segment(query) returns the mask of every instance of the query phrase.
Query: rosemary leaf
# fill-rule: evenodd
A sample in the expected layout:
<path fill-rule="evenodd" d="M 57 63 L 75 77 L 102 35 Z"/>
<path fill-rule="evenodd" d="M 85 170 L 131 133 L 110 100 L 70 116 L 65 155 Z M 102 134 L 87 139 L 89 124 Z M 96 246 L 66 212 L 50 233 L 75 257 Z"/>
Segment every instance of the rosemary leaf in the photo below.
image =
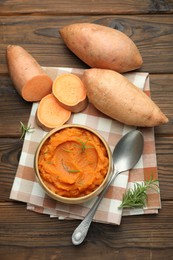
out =
<path fill-rule="evenodd" d="M 68 169 L 68 172 L 71 173 L 76 173 L 81 171 L 78 170 L 72 170 Z"/>
<path fill-rule="evenodd" d="M 126 191 L 123 197 L 123 199 L 121 205 L 120 204 L 119 208 L 140 208 L 145 207 L 147 199 L 147 191 L 148 189 L 152 189 L 158 192 L 158 181 L 151 178 L 150 180 L 147 180 L 142 183 L 143 184 L 135 183 L 133 189 L 131 188 Z"/>
<path fill-rule="evenodd" d="M 32 125 L 26 126 L 28 125 L 24 125 L 24 123 L 20 121 L 20 127 L 21 135 L 20 139 L 23 139 L 26 133 L 32 133 L 34 130 L 35 129 L 30 126 Z"/>

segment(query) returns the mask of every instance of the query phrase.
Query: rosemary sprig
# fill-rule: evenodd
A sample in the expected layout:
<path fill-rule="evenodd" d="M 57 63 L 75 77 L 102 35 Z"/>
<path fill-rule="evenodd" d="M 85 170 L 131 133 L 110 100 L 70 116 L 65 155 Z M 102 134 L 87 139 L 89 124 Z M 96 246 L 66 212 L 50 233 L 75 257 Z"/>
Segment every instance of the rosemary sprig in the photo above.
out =
<path fill-rule="evenodd" d="M 20 127 L 21 135 L 20 139 L 24 138 L 25 134 L 28 133 L 32 133 L 34 130 L 35 129 L 30 126 L 32 125 L 26 126 L 28 125 L 24 125 L 24 123 L 20 121 Z"/>
<path fill-rule="evenodd" d="M 121 205 L 120 204 L 119 208 L 141 208 L 145 206 L 146 205 L 147 195 L 147 190 L 149 189 L 153 189 L 157 191 L 158 193 L 158 180 L 153 180 L 152 178 L 149 180 L 147 180 L 142 183 L 143 184 L 135 183 L 133 189 L 131 188 L 126 191 L 123 197 L 123 199 Z"/>
<path fill-rule="evenodd" d="M 87 139 L 85 142 L 80 139 L 77 139 L 78 142 L 80 142 L 81 152 L 83 153 L 86 149 L 90 148 L 94 148 L 92 147 L 94 146 L 86 145 L 88 141 Z"/>

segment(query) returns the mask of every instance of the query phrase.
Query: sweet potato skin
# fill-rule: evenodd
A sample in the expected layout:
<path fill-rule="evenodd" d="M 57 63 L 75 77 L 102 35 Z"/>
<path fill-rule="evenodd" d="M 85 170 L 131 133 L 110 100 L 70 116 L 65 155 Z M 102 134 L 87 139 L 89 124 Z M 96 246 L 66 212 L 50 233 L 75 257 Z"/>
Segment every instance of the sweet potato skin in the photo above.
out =
<path fill-rule="evenodd" d="M 121 32 L 115 29 L 100 25 L 89 23 L 77 23 L 75 24 L 68 25 L 60 29 L 60 34 L 65 43 L 70 50 L 83 61 L 91 67 L 94 68 L 101 68 L 114 70 L 121 73 L 134 70 L 140 68 L 142 65 L 143 61 L 138 49 L 135 44 L 128 36 Z"/>
<path fill-rule="evenodd" d="M 123 123 L 127 125 L 139 126 L 144 127 L 153 127 L 158 125 L 163 124 L 168 122 L 168 118 L 163 114 L 159 108 L 144 92 L 134 85 L 126 78 L 122 75 L 116 72 L 111 70 L 99 69 L 89 69 L 85 71 L 83 77 L 83 81 L 86 88 L 88 97 L 91 103 L 99 110 L 110 117 Z"/>
<path fill-rule="evenodd" d="M 10 45 L 8 46 L 7 47 L 7 61 L 9 73 L 15 87 L 17 91 L 22 97 L 24 99 L 27 101 L 33 102 L 35 101 L 39 101 L 45 96 L 50 93 L 51 93 L 53 81 L 52 80 L 44 71 L 38 63 L 23 47 L 16 45 Z"/>

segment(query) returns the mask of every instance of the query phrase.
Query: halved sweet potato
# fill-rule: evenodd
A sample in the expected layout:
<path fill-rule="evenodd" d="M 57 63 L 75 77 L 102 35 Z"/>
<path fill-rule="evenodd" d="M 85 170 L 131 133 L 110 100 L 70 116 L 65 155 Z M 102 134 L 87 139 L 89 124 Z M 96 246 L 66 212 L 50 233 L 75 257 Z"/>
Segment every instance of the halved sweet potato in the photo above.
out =
<path fill-rule="evenodd" d="M 9 73 L 16 89 L 23 99 L 30 102 L 39 101 L 45 96 L 50 93 L 51 94 L 53 81 L 52 80 L 45 72 L 38 63 L 25 49 L 20 46 L 13 45 L 9 45 L 7 48 L 7 61 L 8 65 Z"/>
<path fill-rule="evenodd" d="M 73 74 L 67 73 L 61 75 L 57 77 L 53 83 L 52 91 L 54 95 L 57 99 L 60 105 L 66 109 L 67 109 L 73 112 L 78 112 L 82 111 L 86 107 L 88 103 L 87 101 L 86 90 L 84 85 L 80 78 Z"/>
<path fill-rule="evenodd" d="M 48 131 L 56 127 L 58 127 L 62 125 L 68 121 L 71 115 L 71 113 L 70 111 L 65 109 L 61 106 L 59 104 L 57 100 L 54 96 L 53 94 L 49 94 L 42 98 L 42 99 L 39 104 L 38 107 L 36 115 L 36 119 L 37 123 L 43 130 Z"/>

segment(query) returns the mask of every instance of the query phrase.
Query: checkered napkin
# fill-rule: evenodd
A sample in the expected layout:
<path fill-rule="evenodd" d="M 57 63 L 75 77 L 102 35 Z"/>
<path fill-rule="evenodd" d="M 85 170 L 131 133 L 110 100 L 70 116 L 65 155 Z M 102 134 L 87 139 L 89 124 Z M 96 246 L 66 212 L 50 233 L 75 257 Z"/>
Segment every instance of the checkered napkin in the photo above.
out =
<path fill-rule="evenodd" d="M 27 209 L 50 215 L 50 217 L 57 217 L 60 219 L 82 219 L 92 206 L 96 198 L 82 204 L 76 205 L 71 205 L 60 203 L 49 197 L 40 186 L 35 177 L 35 173 L 33 168 L 34 154 L 39 143 L 46 133 L 36 125 L 35 116 L 38 104 L 39 103 L 34 103 L 32 107 L 28 124 L 35 128 L 32 133 L 26 133 L 19 163 L 10 196 L 9 198 L 27 203 Z M 155 145 L 154 132 L 153 128 L 142 128 L 141 131 L 144 137 L 144 150 L 141 158 L 133 170 L 122 173 L 115 179 L 102 201 L 94 217 L 93 221 L 115 224 L 119 225 L 123 215 L 146 214 L 158 213 L 158 209 L 161 207 L 160 198 L 160 193 L 152 190 L 148 191 L 148 198 L 146 208 L 142 209 L 133 209 L 123 210 L 119 209 L 123 195 L 127 188 L 132 187 L 135 182 L 141 183 L 152 176 L 153 178 L 158 179 Z M 129 131 L 136 128 L 134 127 L 130 127 L 113 120 L 100 112 L 90 104 L 89 104 L 87 108 L 80 113 L 73 114 L 67 123 L 82 124 L 91 127 L 99 132 L 105 139 L 108 143 L 112 152 L 114 147 L 121 137 Z M 150 93 L 149 84 L 149 77 L 148 73 L 128 73 L 124 75 L 138 87 L 142 89 L 148 94 Z M 49 68 L 44 68 L 53 80 L 59 75 L 63 73 L 73 73 L 79 76 L 83 73 L 83 69 L 59 68 L 47 67 Z"/>

